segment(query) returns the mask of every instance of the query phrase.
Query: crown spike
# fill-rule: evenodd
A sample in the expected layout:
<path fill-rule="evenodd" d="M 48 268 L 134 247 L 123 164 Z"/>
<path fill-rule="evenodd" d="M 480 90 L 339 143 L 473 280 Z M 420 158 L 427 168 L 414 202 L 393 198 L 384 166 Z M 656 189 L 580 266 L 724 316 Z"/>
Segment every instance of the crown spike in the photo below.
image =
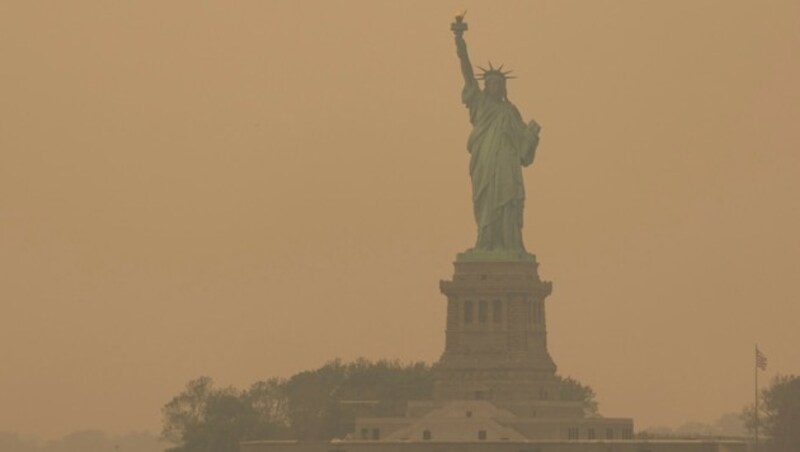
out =
<path fill-rule="evenodd" d="M 512 79 L 517 77 L 512 76 L 508 76 L 514 71 L 512 70 L 503 71 L 504 65 L 502 64 L 496 68 L 493 65 L 491 61 L 489 61 L 489 69 L 476 65 L 476 67 L 483 73 L 476 75 L 476 80 L 485 80 L 489 76 L 493 76 L 500 77 L 504 79 Z"/>

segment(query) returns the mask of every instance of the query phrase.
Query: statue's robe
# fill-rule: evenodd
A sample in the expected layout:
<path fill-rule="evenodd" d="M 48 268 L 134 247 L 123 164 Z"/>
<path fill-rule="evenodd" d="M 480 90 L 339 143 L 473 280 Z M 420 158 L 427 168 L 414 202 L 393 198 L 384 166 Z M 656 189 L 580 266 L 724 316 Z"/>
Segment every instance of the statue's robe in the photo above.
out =
<path fill-rule="evenodd" d="M 478 237 L 474 251 L 525 251 L 522 241 L 521 232 L 523 221 L 524 188 L 521 167 L 532 164 L 538 142 L 538 130 L 524 123 L 517 108 L 506 100 L 491 99 L 477 84 L 474 80 L 464 86 L 462 100 L 469 110 L 473 130 L 470 134 L 467 147 L 470 154 L 470 171 L 473 193 L 474 216 L 478 229 Z"/>

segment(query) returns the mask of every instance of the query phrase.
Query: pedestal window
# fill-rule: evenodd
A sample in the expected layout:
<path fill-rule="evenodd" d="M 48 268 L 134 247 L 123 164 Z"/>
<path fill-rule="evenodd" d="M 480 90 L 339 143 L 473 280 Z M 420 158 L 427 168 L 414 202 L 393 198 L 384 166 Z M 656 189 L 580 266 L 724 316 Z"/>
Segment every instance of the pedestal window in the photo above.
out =
<path fill-rule="evenodd" d="M 487 301 L 481 300 L 478 305 L 478 319 L 480 323 L 486 323 L 488 319 L 488 305 Z"/>

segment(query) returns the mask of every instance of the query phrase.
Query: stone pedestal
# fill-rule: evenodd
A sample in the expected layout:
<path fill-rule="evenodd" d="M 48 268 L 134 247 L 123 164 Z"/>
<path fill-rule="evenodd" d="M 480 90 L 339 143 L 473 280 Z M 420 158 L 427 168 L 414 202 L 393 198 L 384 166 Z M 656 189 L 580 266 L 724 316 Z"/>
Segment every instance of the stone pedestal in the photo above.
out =
<path fill-rule="evenodd" d="M 556 367 L 547 349 L 545 301 L 553 286 L 539 278 L 535 256 L 525 253 L 509 254 L 469 252 L 458 256 L 452 280 L 440 282 L 441 291 L 447 298 L 446 344 L 444 352 L 434 368 L 434 400 L 410 401 L 404 417 L 388 418 L 357 417 L 354 438 L 375 444 L 401 444 L 405 448 L 417 448 L 413 444 L 437 443 L 453 450 L 455 444 L 474 445 L 477 450 L 494 450 L 500 445 L 518 442 L 515 450 L 527 450 L 531 440 L 549 440 L 548 449 L 555 441 L 576 440 L 630 440 L 633 435 L 633 421 L 628 418 L 586 417 L 583 404 L 556 375 Z M 583 450 L 588 441 L 569 451 Z"/>
<path fill-rule="evenodd" d="M 558 399 L 558 383 L 555 377 L 556 367 L 547 349 L 545 306 L 545 298 L 551 293 L 552 283 L 540 280 L 537 270 L 538 264 L 534 259 L 513 261 L 457 261 L 452 281 L 440 281 L 440 290 L 447 298 L 446 344 L 444 352 L 435 370 L 434 399 L 439 401 L 484 399 L 500 405 L 525 405 L 529 402 Z"/>

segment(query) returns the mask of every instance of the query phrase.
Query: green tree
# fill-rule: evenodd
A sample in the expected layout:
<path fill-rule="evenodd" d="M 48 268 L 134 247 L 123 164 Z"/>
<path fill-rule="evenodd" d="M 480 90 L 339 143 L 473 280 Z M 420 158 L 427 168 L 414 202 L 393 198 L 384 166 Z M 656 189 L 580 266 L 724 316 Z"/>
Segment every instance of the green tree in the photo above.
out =
<path fill-rule="evenodd" d="M 408 401 L 413 400 L 424 400 L 432 398 L 433 380 L 433 374 L 431 366 L 421 362 L 403 365 L 398 362 L 385 360 L 373 362 L 364 359 L 360 359 L 345 366 L 345 377 L 334 396 L 338 401 L 351 400 L 371 400 L 379 402 L 372 411 L 371 416 L 400 416 L 404 415 Z"/>
<path fill-rule="evenodd" d="M 363 358 L 349 363 L 334 359 L 318 369 L 300 372 L 287 380 L 275 379 L 257 382 L 244 392 L 231 388 L 214 388 L 211 378 L 203 377 L 189 382 L 184 390 L 163 407 L 163 438 L 175 444 L 174 452 L 237 452 L 239 442 L 252 439 L 281 439 L 290 437 L 303 440 L 326 440 L 344 437 L 353 431 L 354 416 L 359 409 L 351 409 L 355 405 L 342 402 L 368 402 L 369 416 L 403 416 L 409 401 L 431 399 L 434 379 L 432 367 L 422 362 L 407 364 L 385 360 L 373 362 Z M 581 401 L 588 415 L 597 415 L 597 405 L 593 389 L 573 379 L 558 377 L 561 384 L 561 400 Z"/>
<path fill-rule="evenodd" d="M 343 363 L 339 360 L 334 360 L 315 370 L 298 373 L 288 380 L 285 387 L 287 402 L 287 415 L 295 437 L 299 439 L 319 440 L 343 437 L 352 431 L 352 414 L 343 412 L 341 402 L 370 400 L 377 402 L 371 414 L 377 416 L 395 416 L 402 415 L 409 400 L 431 398 L 433 380 L 431 367 L 423 363 L 402 364 L 398 362 L 385 360 L 372 362 L 363 358 L 350 363 Z"/>
<path fill-rule="evenodd" d="M 208 399 L 212 390 L 213 382 L 211 378 L 204 376 L 191 381 L 186 386 L 183 392 L 176 396 L 162 408 L 163 421 L 161 437 L 164 439 L 175 444 L 180 444 L 184 442 L 188 432 L 193 430 L 202 423 Z"/>
<path fill-rule="evenodd" d="M 761 401 L 759 405 L 759 431 L 769 452 L 795 452 L 800 449 L 800 377 L 794 375 L 784 376 L 779 375 L 774 378 L 769 386 L 761 391 Z M 742 417 L 748 430 L 752 433 L 755 427 L 754 405 L 750 404 L 744 408 Z"/>
<path fill-rule="evenodd" d="M 561 400 L 574 401 L 582 402 L 584 410 L 584 415 L 590 417 L 595 417 L 600 416 L 598 404 L 596 400 L 596 395 L 593 389 L 589 386 L 583 384 L 571 377 L 563 377 L 558 375 L 555 377 L 559 380 L 560 386 L 560 396 Z"/>
<path fill-rule="evenodd" d="M 285 436 L 289 423 L 286 409 L 287 401 L 285 390 L 286 381 L 278 378 L 271 379 L 257 382 L 252 385 L 245 395 L 258 416 L 262 423 L 276 427 L 273 436 Z"/>
<path fill-rule="evenodd" d="M 287 399 L 286 412 L 293 435 L 296 439 L 316 440 L 329 439 L 335 435 L 337 415 L 337 402 L 334 395 L 336 389 L 344 379 L 344 368 L 340 361 L 334 361 L 317 370 L 301 372 L 293 376 L 287 381 L 284 389 Z"/>
<path fill-rule="evenodd" d="M 256 384 L 247 391 L 241 391 L 231 387 L 217 389 L 213 387 L 213 381 L 207 377 L 201 377 L 188 383 L 186 389 L 163 407 L 163 422 L 162 437 L 177 445 L 170 450 L 177 452 L 237 452 L 241 441 L 257 439 L 279 438 L 286 429 L 282 417 L 276 415 L 274 408 L 283 404 L 280 400 L 283 396 L 280 390 L 282 384 L 276 380 Z"/>

